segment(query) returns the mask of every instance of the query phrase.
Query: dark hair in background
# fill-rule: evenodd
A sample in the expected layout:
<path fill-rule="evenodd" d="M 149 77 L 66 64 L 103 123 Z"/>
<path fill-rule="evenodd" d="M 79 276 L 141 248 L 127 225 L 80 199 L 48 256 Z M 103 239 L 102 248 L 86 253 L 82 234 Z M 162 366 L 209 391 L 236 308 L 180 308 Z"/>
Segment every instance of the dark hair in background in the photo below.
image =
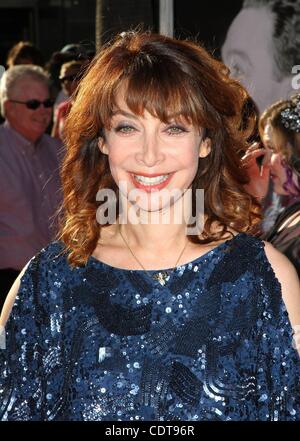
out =
<path fill-rule="evenodd" d="M 300 64 L 300 4 L 299 0 L 245 0 L 243 4 L 243 8 L 267 8 L 272 14 L 274 18 L 274 22 L 272 39 L 274 48 L 274 52 L 273 55 L 276 69 L 275 74 L 278 79 L 282 78 L 283 76 L 290 75 L 292 66 Z"/>
<path fill-rule="evenodd" d="M 100 204 L 96 200 L 97 191 L 102 188 L 111 188 L 118 194 L 118 189 L 111 175 L 107 156 L 99 151 L 97 139 L 103 135 L 103 129 L 109 129 L 113 113 L 116 108 L 116 95 L 121 87 L 127 105 L 134 114 L 141 115 L 146 110 L 166 124 L 175 115 L 183 116 L 196 126 L 204 129 L 212 144 L 211 153 L 205 158 L 200 158 L 197 173 L 192 186 L 194 201 L 196 189 L 204 189 L 204 204 L 207 217 L 201 241 L 198 236 L 189 236 L 189 240 L 198 243 L 208 243 L 221 239 L 232 230 L 249 231 L 259 220 L 259 204 L 244 189 L 244 184 L 248 183 L 248 178 L 241 166 L 239 152 L 244 149 L 253 128 L 249 117 L 246 130 L 241 129 L 241 113 L 248 95 L 240 83 L 230 78 L 228 69 L 220 62 L 211 57 L 202 47 L 191 41 L 181 41 L 148 32 L 129 32 L 124 33 L 102 49 L 93 61 L 81 82 L 65 128 L 67 154 L 63 165 L 62 178 L 64 193 L 64 214 L 60 235 L 69 253 L 69 263 L 83 266 L 96 247 L 101 227 L 96 221 L 96 211 Z M 222 227 L 220 232 L 211 232 L 213 222 Z"/>
<path fill-rule="evenodd" d="M 11 48 L 8 54 L 6 63 L 8 67 L 15 65 L 21 64 L 25 64 L 24 60 L 32 61 L 30 64 L 38 65 L 42 67 L 44 66 L 44 58 L 40 50 L 31 43 L 24 41 L 20 41 L 15 45 Z M 30 63 L 25 63 L 28 64 Z"/>
<path fill-rule="evenodd" d="M 49 60 L 46 64 L 45 68 L 49 74 L 50 80 L 50 88 L 52 97 L 56 97 L 59 92 L 61 88 L 61 84 L 59 79 L 61 67 L 65 63 L 73 61 L 84 62 L 87 64 L 91 61 L 95 54 L 93 50 L 93 46 L 92 42 L 88 42 L 81 44 L 71 44 L 67 45 L 60 51 L 53 52 Z"/>
<path fill-rule="evenodd" d="M 258 127 L 259 119 L 259 112 L 257 107 L 253 99 L 249 96 L 245 102 L 242 109 L 242 120 L 240 128 L 243 131 L 249 130 L 249 136 L 247 140 L 249 144 L 256 142 L 261 142 L 259 131 L 259 125 Z"/>

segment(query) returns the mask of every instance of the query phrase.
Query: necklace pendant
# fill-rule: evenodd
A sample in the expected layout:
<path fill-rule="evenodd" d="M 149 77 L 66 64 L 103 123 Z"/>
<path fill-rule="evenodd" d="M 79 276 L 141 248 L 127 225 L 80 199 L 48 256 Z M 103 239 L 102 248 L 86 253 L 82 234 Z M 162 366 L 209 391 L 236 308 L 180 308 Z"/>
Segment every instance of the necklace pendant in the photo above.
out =
<path fill-rule="evenodd" d="M 170 277 L 170 274 L 167 272 L 160 272 L 153 275 L 153 279 L 157 280 L 162 286 L 165 286 Z"/>

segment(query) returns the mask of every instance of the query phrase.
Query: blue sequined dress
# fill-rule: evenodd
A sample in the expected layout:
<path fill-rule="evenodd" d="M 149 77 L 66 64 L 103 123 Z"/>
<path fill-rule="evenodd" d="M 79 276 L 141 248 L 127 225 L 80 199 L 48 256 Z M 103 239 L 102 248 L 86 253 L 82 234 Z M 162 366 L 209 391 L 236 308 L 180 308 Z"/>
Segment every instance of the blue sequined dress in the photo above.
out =
<path fill-rule="evenodd" d="M 53 243 L 33 259 L 22 279 L 20 290 L 7 325 L 6 336 L 6 350 L 1 350 L 1 406 L 0 415 L 3 420 L 169 420 L 300 420 L 299 357 L 292 345 L 292 331 L 281 295 L 280 286 L 266 257 L 263 242 L 241 233 L 202 256 L 176 269 L 163 287 L 155 277 L 156 271 L 125 270 L 112 267 L 91 257 L 85 267 L 70 269 L 60 243 Z"/>

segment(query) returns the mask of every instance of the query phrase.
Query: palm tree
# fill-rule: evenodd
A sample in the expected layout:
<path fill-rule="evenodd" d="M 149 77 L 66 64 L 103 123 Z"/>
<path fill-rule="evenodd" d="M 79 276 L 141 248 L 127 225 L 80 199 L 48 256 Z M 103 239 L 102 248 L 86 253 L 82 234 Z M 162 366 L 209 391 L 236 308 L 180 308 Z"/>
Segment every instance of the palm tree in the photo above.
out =
<path fill-rule="evenodd" d="M 96 4 L 95 21 L 95 35 L 96 47 L 96 51 L 98 51 L 99 50 L 101 46 L 102 26 L 102 0 L 96 0 Z"/>

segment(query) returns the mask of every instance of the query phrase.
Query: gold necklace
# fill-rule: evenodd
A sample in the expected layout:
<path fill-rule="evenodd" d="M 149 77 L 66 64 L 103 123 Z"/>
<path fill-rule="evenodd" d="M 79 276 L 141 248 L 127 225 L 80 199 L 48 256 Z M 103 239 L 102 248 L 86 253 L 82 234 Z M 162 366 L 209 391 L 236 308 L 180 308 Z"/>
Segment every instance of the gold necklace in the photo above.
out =
<path fill-rule="evenodd" d="M 170 277 L 170 276 L 175 270 L 179 261 L 183 254 L 186 248 L 188 241 L 186 241 L 184 246 L 180 253 L 178 258 L 174 266 L 171 270 L 172 271 L 160 271 L 152 275 L 149 272 L 134 253 L 122 233 L 119 224 L 119 232 L 123 241 L 133 257 L 149 277 L 155 280 L 156 280 L 163 286 L 166 284 Z"/>

